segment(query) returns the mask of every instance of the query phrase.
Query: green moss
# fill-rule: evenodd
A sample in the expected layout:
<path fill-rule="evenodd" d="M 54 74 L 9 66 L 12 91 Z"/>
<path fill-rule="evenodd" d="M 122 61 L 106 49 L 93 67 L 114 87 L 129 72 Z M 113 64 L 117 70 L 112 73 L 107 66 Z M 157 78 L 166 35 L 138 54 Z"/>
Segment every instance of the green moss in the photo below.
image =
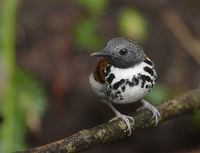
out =
<path fill-rule="evenodd" d="M 106 129 L 101 129 L 96 133 L 95 137 L 96 135 L 96 138 L 101 139 L 103 139 L 104 138 L 106 133 Z"/>
<path fill-rule="evenodd" d="M 91 134 L 90 131 L 85 129 L 86 130 L 82 130 L 79 132 L 81 135 L 88 136 Z"/>
<path fill-rule="evenodd" d="M 76 151 L 76 147 L 72 144 L 74 143 L 70 143 L 65 147 L 67 151 L 67 152 L 71 152 L 72 153 Z"/>

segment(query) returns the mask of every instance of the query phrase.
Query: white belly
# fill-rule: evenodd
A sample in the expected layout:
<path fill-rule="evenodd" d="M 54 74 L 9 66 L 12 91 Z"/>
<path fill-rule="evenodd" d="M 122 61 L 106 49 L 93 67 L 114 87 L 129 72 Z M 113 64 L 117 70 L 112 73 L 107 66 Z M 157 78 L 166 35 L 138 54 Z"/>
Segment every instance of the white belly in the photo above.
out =
<path fill-rule="evenodd" d="M 112 72 L 115 76 L 114 80 L 112 81 L 111 85 L 115 85 L 114 84 L 122 79 L 128 80 L 131 81 L 133 77 L 133 76 L 144 75 L 148 76 L 154 81 L 152 82 L 147 82 L 146 80 L 144 87 L 141 87 L 143 81 L 141 80 L 140 79 L 138 85 L 130 86 L 127 84 L 125 85 L 125 89 L 124 93 L 120 88 L 118 89 L 121 93 L 122 98 L 116 98 L 111 102 L 121 104 L 131 103 L 135 102 L 141 99 L 145 96 L 146 96 L 155 83 L 155 78 L 152 76 L 147 72 L 142 69 L 146 66 L 153 68 L 152 67 L 143 62 L 138 65 L 137 65 L 134 67 L 126 69 L 121 69 L 113 67 L 111 67 L 111 74 Z M 155 70 L 153 70 L 155 75 L 156 77 L 156 73 Z M 151 88 L 146 88 L 146 86 L 151 87 Z M 116 92 L 115 90 L 114 92 Z"/>
<path fill-rule="evenodd" d="M 137 101 L 141 99 L 146 95 L 148 94 L 148 90 L 140 87 L 141 86 L 133 86 L 135 87 L 126 86 L 126 91 L 121 93 L 123 94 L 122 95 L 123 99 L 122 100 L 118 99 L 116 99 L 112 102 L 118 104 L 123 104 L 132 103 Z"/>
<path fill-rule="evenodd" d="M 155 70 L 153 70 L 155 75 L 155 77 L 151 76 L 148 72 L 144 71 L 143 67 L 147 66 L 151 67 L 144 62 L 139 64 L 134 67 L 126 69 L 122 69 L 111 66 L 111 68 L 110 72 L 106 78 L 112 73 L 115 77 L 110 84 L 107 81 L 105 84 L 101 84 L 98 82 L 94 80 L 93 74 L 91 74 L 89 79 L 90 81 L 90 83 L 94 91 L 100 96 L 114 103 L 119 104 L 123 104 L 132 103 L 137 101 L 141 99 L 146 95 L 148 94 L 148 93 L 155 83 L 156 74 Z M 139 75 L 143 75 L 148 76 L 154 81 L 152 82 L 146 81 L 142 88 L 143 79 L 138 79 L 139 81 L 137 85 L 129 86 L 131 85 L 127 84 L 127 81 L 132 81 L 133 77 L 133 76 L 138 77 Z M 118 82 L 123 79 L 126 80 L 123 84 L 116 89 L 110 88 L 112 87 Z M 125 90 L 122 89 L 122 86 L 125 86 Z M 109 94 L 106 93 L 110 92 L 109 93 Z M 119 94 L 116 93 L 119 92 Z M 148 85 L 148 89 L 147 87 Z"/>

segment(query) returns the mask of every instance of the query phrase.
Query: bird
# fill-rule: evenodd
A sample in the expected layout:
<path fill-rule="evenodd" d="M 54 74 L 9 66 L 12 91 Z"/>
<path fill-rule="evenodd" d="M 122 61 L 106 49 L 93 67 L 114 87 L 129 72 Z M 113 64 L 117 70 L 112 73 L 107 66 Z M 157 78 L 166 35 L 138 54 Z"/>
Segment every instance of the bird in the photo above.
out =
<path fill-rule="evenodd" d="M 143 105 L 137 110 L 148 109 L 152 112 L 152 116 L 155 120 L 155 125 L 157 125 L 160 118 L 160 114 L 156 107 L 155 107 L 143 98 L 150 92 L 156 83 L 157 75 L 154 63 L 147 56 L 144 52 L 142 47 L 135 41 L 124 37 L 116 37 L 111 39 L 110 39 L 105 47 L 99 51 L 95 52 L 90 55 L 93 57 L 97 57 L 101 58 L 96 65 L 94 71 L 90 74 L 89 78 L 89 82 L 92 88 L 97 95 L 101 98 L 102 102 L 109 106 L 116 116 L 116 117 L 109 121 L 112 121 L 120 118 L 124 121 L 127 127 L 128 135 L 131 135 L 131 122 L 135 125 L 135 121 L 133 117 L 121 113 L 115 108 L 113 104 L 125 104 L 134 103 L 140 101 Z"/>

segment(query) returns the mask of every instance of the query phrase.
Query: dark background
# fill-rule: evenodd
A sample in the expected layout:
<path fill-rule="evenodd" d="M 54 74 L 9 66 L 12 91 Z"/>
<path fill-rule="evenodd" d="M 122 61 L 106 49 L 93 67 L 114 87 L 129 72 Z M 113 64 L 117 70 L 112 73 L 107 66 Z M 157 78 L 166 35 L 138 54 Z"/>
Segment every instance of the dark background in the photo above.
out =
<path fill-rule="evenodd" d="M 88 77 L 94 66 L 97 60 L 90 58 L 90 53 L 94 52 L 102 48 L 108 40 L 114 37 L 123 36 L 130 37 L 137 40 L 143 47 L 146 53 L 155 63 L 159 78 L 157 88 L 148 98 L 151 101 L 157 100 L 156 104 L 192 89 L 198 87 L 200 82 L 200 56 L 194 52 L 195 48 L 193 43 L 200 38 L 200 1 L 196 0 L 175 0 L 171 1 L 161 0 L 150 1 L 130 0 L 104 0 L 104 6 L 95 8 L 97 1 L 88 1 L 86 5 L 80 1 L 66 0 L 19 0 L 17 11 L 16 62 L 18 67 L 38 80 L 45 93 L 47 103 L 45 107 L 46 111 L 40 118 L 39 128 L 28 128 L 25 137 L 26 143 L 29 147 L 33 147 L 54 141 L 73 134 L 79 130 L 96 126 L 109 120 L 114 116 L 107 106 L 101 103 L 99 98 L 95 96 L 90 87 L 88 81 Z M 160 153 L 171 152 L 180 153 L 185 152 L 189 153 L 200 152 L 200 116 L 198 112 L 196 115 L 185 115 L 161 124 L 156 128 L 141 130 L 137 131 L 133 136 L 110 144 L 100 145 L 88 151 L 88 153 L 114 152 L 121 153 Z M 128 22 L 127 24 L 137 29 L 137 26 L 142 28 L 142 32 L 127 32 L 127 26 L 123 26 L 122 14 L 126 9 L 135 11 L 144 21 L 139 25 L 140 20 L 132 19 L 131 13 L 127 15 L 131 22 L 134 21 L 133 25 Z M 135 110 L 135 104 L 125 106 L 117 106 L 121 111 L 127 113 Z M 156 98 L 156 94 L 161 96 Z"/>

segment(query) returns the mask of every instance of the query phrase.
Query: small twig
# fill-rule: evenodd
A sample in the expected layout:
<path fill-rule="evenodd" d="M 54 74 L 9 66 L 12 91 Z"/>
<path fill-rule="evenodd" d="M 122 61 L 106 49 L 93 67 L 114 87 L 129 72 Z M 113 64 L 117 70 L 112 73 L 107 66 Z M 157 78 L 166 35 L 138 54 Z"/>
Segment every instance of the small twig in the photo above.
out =
<path fill-rule="evenodd" d="M 180 17 L 179 17 L 175 11 L 171 10 L 165 10 L 163 13 L 163 18 L 164 22 L 170 31 L 173 33 L 177 40 L 189 54 L 200 66 L 200 41 L 193 36 L 193 35 L 188 28 L 184 23 Z"/>
<path fill-rule="evenodd" d="M 46 153 L 75 152 L 80 152 L 91 148 L 98 144 L 110 143 L 110 142 L 126 137 L 128 133 L 126 130 L 126 125 L 121 119 L 115 121 L 103 124 L 93 128 L 89 129 L 82 130 L 75 134 L 60 140 L 38 147 L 30 149 L 26 151 L 20 151 L 17 153 Z M 173 100 L 170 100 L 161 104 L 157 107 L 162 117 L 159 122 L 160 123 L 166 120 L 172 119 L 177 116 L 189 112 L 193 111 L 200 108 L 200 87 L 199 89 L 193 90 L 185 94 L 184 94 Z M 135 125 L 131 125 L 133 134 L 136 129 L 138 129 L 154 126 L 154 119 L 151 118 L 151 112 L 147 110 L 136 112 L 133 116 L 135 120 Z"/>

